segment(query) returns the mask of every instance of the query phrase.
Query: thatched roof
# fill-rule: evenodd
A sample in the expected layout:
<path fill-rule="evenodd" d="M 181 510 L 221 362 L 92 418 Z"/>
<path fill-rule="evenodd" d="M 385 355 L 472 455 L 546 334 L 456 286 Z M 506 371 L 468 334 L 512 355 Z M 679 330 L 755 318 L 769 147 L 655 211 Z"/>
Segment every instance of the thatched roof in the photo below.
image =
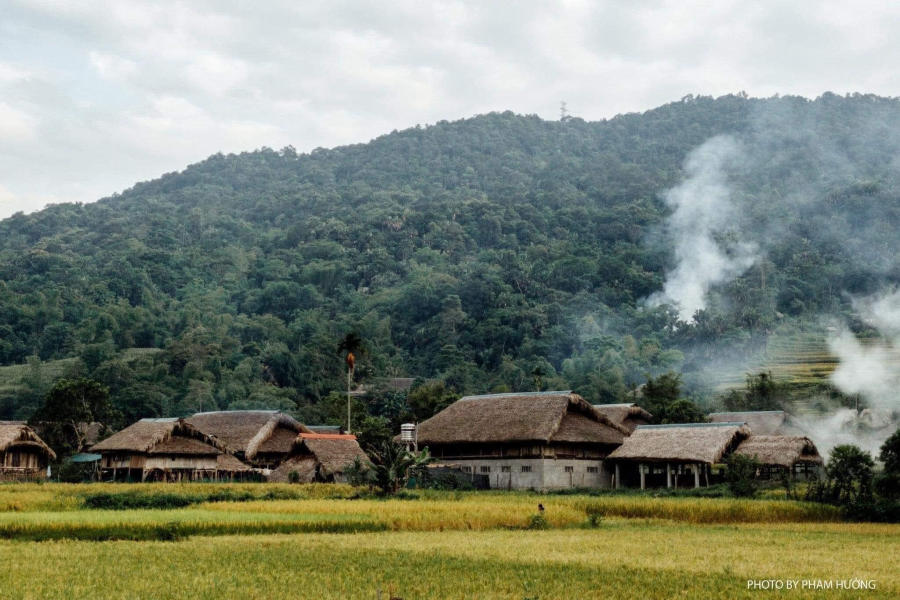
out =
<path fill-rule="evenodd" d="M 460 443 L 536 442 L 546 443 L 557 441 L 609 444 L 620 444 L 629 431 L 597 411 L 580 396 L 569 391 L 500 394 L 465 397 L 418 425 L 418 445 Z"/>
<path fill-rule="evenodd" d="M 757 435 L 751 435 L 738 446 L 735 453 L 754 457 L 761 463 L 765 465 L 774 465 L 790 467 L 797 463 L 804 462 L 821 464 L 823 460 L 814 444 L 809 438 L 801 436 Z"/>
<path fill-rule="evenodd" d="M 252 468 L 242 462 L 231 454 L 224 453 L 217 456 L 217 470 L 229 472 L 247 472 L 252 470 Z"/>
<path fill-rule="evenodd" d="M 638 426 L 622 445 L 609 455 L 609 459 L 622 459 L 652 462 L 688 462 L 717 463 L 741 441 L 749 435 L 750 431 L 743 423 L 707 423 L 701 424 L 647 425 Z"/>
<path fill-rule="evenodd" d="M 305 456 L 295 456 L 289 457 L 280 463 L 277 468 L 272 471 L 266 479 L 270 482 L 291 482 L 291 473 L 297 473 L 297 478 L 295 481 L 299 483 L 308 483 L 316 481 L 316 468 L 318 463 L 314 456 L 307 455 Z"/>
<path fill-rule="evenodd" d="M 183 419 L 175 418 L 160 418 L 158 419 L 143 419 L 103 440 L 90 449 L 94 452 L 120 452 L 154 454 L 205 455 L 217 455 L 223 452 L 224 448 L 215 438 L 204 433 Z"/>
<path fill-rule="evenodd" d="M 205 433 L 215 436 L 232 453 L 243 453 L 251 461 L 258 452 L 287 453 L 298 433 L 309 431 L 292 417 L 279 411 L 257 410 L 242 410 L 240 411 L 222 411 L 197 413 L 185 420 Z"/>
<path fill-rule="evenodd" d="M 15 447 L 31 447 L 38 450 L 50 459 L 55 459 L 57 454 L 39 437 L 35 431 L 24 422 L 20 421 L 0 421 L 0 452 L 4 452 Z"/>
<path fill-rule="evenodd" d="M 344 468 L 358 457 L 363 461 L 368 460 L 366 455 L 359 445 L 356 436 L 347 434 L 326 434 L 302 433 L 297 437 L 292 454 L 298 456 L 313 455 L 321 466 L 323 474 L 332 474 L 342 472 Z"/>
<path fill-rule="evenodd" d="M 368 459 L 358 443 L 355 435 L 340 434 L 300 433 L 296 438 L 291 453 L 269 476 L 267 480 L 275 482 L 286 482 L 291 480 L 291 473 L 296 473 L 299 482 L 311 482 L 316 480 L 317 473 L 322 478 L 339 474 L 358 457 L 365 463 Z"/>
<path fill-rule="evenodd" d="M 592 405 L 595 409 L 606 416 L 612 421 L 632 431 L 639 425 L 649 424 L 654 416 L 641 407 L 634 403 L 620 403 L 618 404 L 598 404 Z"/>
<path fill-rule="evenodd" d="M 766 435 L 774 435 L 783 433 L 783 428 L 785 423 L 786 415 L 784 411 L 739 411 L 737 412 L 724 412 L 710 413 L 709 418 L 710 422 L 742 422 L 747 423 L 753 434 Z"/>

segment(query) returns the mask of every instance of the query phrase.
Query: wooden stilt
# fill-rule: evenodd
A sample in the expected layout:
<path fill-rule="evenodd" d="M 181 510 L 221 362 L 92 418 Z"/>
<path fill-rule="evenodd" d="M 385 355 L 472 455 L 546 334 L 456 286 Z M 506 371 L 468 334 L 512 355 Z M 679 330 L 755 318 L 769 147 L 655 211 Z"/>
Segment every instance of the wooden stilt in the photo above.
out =
<path fill-rule="evenodd" d="M 667 488 L 672 488 L 672 481 L 671 464 L 667 462 L 666 466 L 667 482 Z"/>
<path fill-rule="evenodd" d="M 614 483 L 614 488 L 619 490 L 620 486 L 620 468 L 618 463 L 615 464 Z"/>
<path fill-rule="evenodd" d="M 645 476 L 644 465 L 643 463 L 639 463 L 640 479 L 640 489 L 643 490 L 645 489 Z"/>
<path fill-rule="evenodd" d="M 699 488 L 700 487 L 699 466 L 698 464 L 694 464 L 693 467 L 695 484 L 695 488 Z"/>

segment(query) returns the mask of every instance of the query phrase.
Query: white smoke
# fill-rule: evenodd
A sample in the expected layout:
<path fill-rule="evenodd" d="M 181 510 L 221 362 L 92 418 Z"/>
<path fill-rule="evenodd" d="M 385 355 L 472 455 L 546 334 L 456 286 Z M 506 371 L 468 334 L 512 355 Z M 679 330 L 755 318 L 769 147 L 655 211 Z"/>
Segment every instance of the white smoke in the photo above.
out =
<path fill-rule="evenodd" d="M 844 325 L 828 341 L 829 351 L 841 361 L 830 377 L 832 384 L 844 394 L 861 398 L 866 408 L 859 412 L 854 409 L 840 409 L 824 417 L 803 419 L 800 424 L 816 442 L 822 451 L 827 451 L 840 443 L 853 443 L 877 455 L 882 442 L 897 429 L 900 410 L 900 318 L 900 290 L 893 289 L 868 297 L 854 299 L 853 305 L 862 320 L 880 333 L 881 339 L 862 342 Z"/>
<path fill-rule="evenodd" d="M 755 243 L 723 238 L 735 231 L 737 211 L 732 201 L 726 169 L 737 161 L 741 154 L 739 144 L 731 136 L 718 136 L 708 140 L 689 155 L 685 163 L 686 179 L 679 185 L 665 192 L 664 199 L 673 211 L 667 225 L 669 233 L 673 240 L 677 266 L 667 274 L 664 289 L 648 298 L 648 304 L 654 306 L 669 303 L 677 307 L 680 320 L 691 322 L 696 312 L 706 307 L 708 293 L 712 286 L 735 278 L 752 266 L 758 258 L 758 247 Z"/>

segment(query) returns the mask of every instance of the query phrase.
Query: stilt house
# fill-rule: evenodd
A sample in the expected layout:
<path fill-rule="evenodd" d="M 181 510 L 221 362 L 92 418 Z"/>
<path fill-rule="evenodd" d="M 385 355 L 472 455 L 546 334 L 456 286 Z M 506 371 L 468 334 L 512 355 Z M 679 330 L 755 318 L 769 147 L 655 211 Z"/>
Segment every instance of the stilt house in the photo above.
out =
<path fill-rule="evenodd" d="M 615 487 L 675 487 L 709 485 L 711 465 L 724 461 L 724 457 L 735 450 L 741 442 L 749 436 L 750 430 L 744 422 L 656 425 L 638 426 L 623 444 L 609 455 L 609 460 L 615 464 Z"/>
<path fill-rule="evenodd" d="M 40 479 L 46 478 L 48 465 L 50 461 L 56 458 L 54 451 L 40 438 L 34 430 L 25 423 L 20 421 L 0 421 L 0 481 Z"/>
<path fill-rule="evenodd" d="M 181 418 L 158 418 L 141 420 L 93 446 L 91 450 L 101 455 L 101 474 L 104 479 L 172 481 L 207 479 L 231 479 L 249 470 L 238 462 L 222 457 L 226 454 L 224 446 L 213 437 L 199 430 Z"/>

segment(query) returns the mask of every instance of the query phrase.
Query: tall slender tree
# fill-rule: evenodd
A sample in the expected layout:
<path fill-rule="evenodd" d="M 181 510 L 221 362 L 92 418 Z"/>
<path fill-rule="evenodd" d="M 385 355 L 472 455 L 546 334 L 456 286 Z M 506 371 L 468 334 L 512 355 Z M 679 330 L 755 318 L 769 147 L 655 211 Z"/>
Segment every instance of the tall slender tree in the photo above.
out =
<path fill-rule="evenodd" d="M 355 332 L 348 332 L 342 339 L 338 345 L 338 354 L 344 356 L 345 363 L 347 370 L 347 432 L 351 434 L 351 397 L 353 377 L 355 369 L 356 355 L 362 353 L 364 349 L 363 342 L 360 336 Z"/>

